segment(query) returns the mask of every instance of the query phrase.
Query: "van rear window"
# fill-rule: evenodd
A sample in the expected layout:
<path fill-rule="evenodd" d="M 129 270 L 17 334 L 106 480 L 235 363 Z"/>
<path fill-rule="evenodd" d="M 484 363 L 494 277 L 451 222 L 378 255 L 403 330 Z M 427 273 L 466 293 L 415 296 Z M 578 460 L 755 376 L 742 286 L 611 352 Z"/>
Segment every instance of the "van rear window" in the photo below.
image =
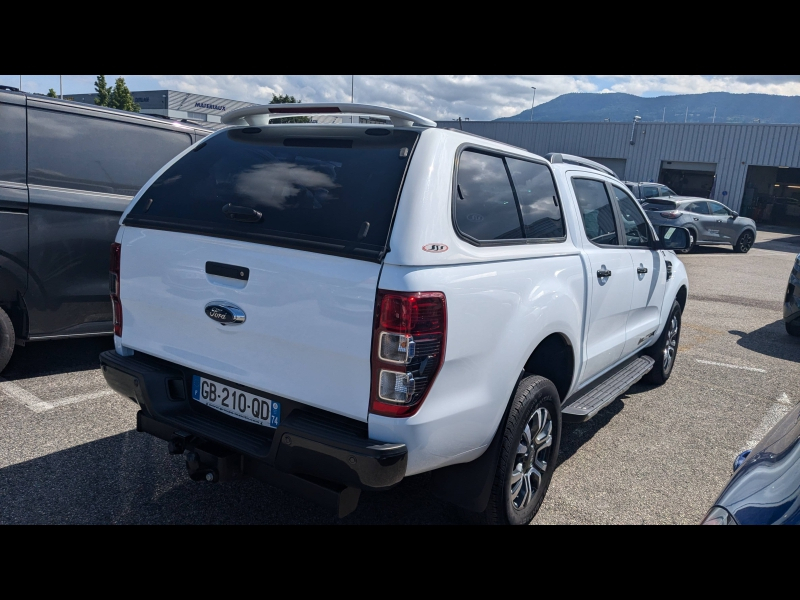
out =
<path fill-rule="evenodd" d="M 404 176 L 418 133 L 406 130 L 349 128 L 316 136 L 308 126 L 297 126 L 283 136 L 270 127 L 231 129 L 207 139 L 164 172 L 144 193 L 125 219 L 125 225 L 207 235 L 380 261 L 385 251 L 392 219 Z"/>

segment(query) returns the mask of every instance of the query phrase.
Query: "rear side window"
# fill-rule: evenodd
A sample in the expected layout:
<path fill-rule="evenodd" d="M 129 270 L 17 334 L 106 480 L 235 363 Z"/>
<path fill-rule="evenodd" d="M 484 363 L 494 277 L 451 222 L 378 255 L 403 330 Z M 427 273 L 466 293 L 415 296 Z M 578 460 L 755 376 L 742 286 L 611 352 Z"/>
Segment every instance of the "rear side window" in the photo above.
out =
<path fill-rule="evenodd" d="M 612 204 L 607 192 L 606 185 L 602 181 L 578 178 L 573 178 L 572 182 L 587 237 L 595 244 L 604 245 L 620 245 Z"/>
<path fill-rule="evenodd" d="M 29 183 L 48 186 L 124 195 L 135 195 L 143 184 L 167 162 L 191 145 L 191 136 L 187 133 L 169 131 L 159 128 L 63 112 L 28 109 L 28 149 Z"/>
<path fill-rule="evenodd" d="M 251 127 L 228 130 L 206 140 L 163 173 L 145 192 L 126 218 L 126 225 L 195 233 L 374 260 L 382 259 L 403 178 L 419 133 L 391 128 L 366 130 L 342 130 L 333 137 L 276 137 L 277 131 Z"/>
<path fill-rule="evenodd" d="M 525 237 L 529 239 L 543 239 L 564 237 L 565 233 L 555 185 L 551 173 L 547 167 L 541 164 L 505 157 L 510 172 L 521 210 L 523 222 L 525 229 Z"/>
<path fill-rule="evenodd" d="M 694 213 L 699 214 L 709 214 L 708 205 L 706 202 L 693 202 L 683 206 L 683 210 Z"/>
<path fill-rule="evenodd" d="M 25 142 L 26 129 L 25 114 L 26 108 L 22 106 L 0 103 L 0 180 L 21 183 L 25 183 L 26 169 L 26 151 Z"/>
<path fill-rule="evenodd" d="M 458 166 L 455 213 L 458 229 L 463 233 L 477 240 L 484 241 L 510 239 L 519 239 L 523 237 L 520 225 L 520 219 L 510 181 L 502 157 L 467 150 L 461 153 Z"/>

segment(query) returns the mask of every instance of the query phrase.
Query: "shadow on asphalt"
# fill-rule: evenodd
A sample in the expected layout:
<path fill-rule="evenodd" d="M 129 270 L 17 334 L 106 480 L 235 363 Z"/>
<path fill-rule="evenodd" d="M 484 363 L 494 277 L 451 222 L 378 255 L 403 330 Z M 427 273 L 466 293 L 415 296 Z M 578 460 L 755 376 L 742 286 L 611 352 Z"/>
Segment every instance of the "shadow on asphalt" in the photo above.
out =
<path fill-rule="evenodd" d="M 750 333 L 730 329 L 729 333 L 738 336 L 737 344 L 749 350 L 772 357 L 797 363 L 800 362 L 800 338 L 789 335 L 786 331 L 783 319 L 779 319 Z"/>
<path fill-rule="evenodd" d="M 800 252 L 800 235 L 791 236 L 758 242 L 754 243 L 754 248 L 792 253 L 794 254 Z"/>
<path fill-rule="evenodd" d="M 411 524 L 458 524 L 455 511 L 429 493 L 429 475 L 409 477 L 393 489 L 385 492 L 362 493 L 358 508 L 355 512 L 340 520 L 315 504 L 253 479 L 214 484 L 190 481 L 182 457 L 168 455 L 166 443 L 151 436 L 130 431 L 0 469 L 0 524 Z"/>
<path fill-rule="evenodd" d="M 635 394 L 639 386 L 637 385 L 605 407 L 594 417 L 588 421 L 581 423 L 562 423 L 562 437 L 560 446 L 558 464 L 563 463 L 571 457 L 600 430 L 625 408 L 624 400 Z M 649 388 L 642 386 L 640 391 L 644 391 Z"/>
<path fill-rule="evenodd" d="M 99 356 L 100 352 L 114 348 L 113 335 L 67 340 L 29 342 L 25 347 L 17 346 L 7 367 L 0 375 L 6 380 L 16 380 L 40 376 L 95 369 L 100 369 Z"/>

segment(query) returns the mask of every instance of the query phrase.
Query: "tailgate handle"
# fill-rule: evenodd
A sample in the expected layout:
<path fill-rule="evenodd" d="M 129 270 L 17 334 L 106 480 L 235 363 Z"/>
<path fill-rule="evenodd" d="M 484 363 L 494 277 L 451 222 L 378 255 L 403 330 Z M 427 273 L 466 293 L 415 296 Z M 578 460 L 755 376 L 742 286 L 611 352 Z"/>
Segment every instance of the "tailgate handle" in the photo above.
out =
<path fill-rule="evenodd" d="M 249 279 L 249 269 L 244 267 L 227 264 L 208 261 L 206 264 L 206 273 L 208 274 L 231 278 L 239 280 L 246 281 Z"/>
<path fill-rule="evenodd" d="M 263 217 L 261 212 L 249 207 L 239 206 L 233 205 L 229 203 L 224 206 L 222 210 L 225 215 L 234 220 L 245 222 L 258 222 Z"/>

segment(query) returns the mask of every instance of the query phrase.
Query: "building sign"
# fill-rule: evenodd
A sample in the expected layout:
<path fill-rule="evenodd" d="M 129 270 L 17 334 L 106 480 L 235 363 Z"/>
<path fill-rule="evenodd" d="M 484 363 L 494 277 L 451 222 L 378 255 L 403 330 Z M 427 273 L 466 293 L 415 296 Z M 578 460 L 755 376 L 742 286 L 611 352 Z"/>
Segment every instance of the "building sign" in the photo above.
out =
<path fill-rule="evenodd" d="M 227 107 L 218 105 L 200 102 L 195 102 L 195 107 L 210 109 L 214 110 L 225 111 Z"/>

